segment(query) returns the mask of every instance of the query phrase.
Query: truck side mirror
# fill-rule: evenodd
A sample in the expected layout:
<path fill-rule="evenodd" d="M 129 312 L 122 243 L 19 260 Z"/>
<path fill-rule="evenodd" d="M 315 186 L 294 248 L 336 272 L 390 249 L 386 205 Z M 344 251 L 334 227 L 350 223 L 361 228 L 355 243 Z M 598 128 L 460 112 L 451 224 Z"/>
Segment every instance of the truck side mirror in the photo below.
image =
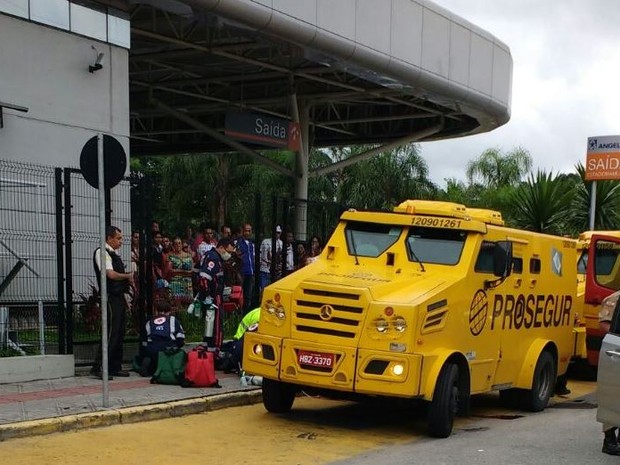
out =
<path fill-rule="evenodd" d="M 496 241 L 493 256 L 493 271 L 495 276 L 501 278 L 505 278 L 511 274 L 513 254 L 512 253 L 512 241 Z"/>

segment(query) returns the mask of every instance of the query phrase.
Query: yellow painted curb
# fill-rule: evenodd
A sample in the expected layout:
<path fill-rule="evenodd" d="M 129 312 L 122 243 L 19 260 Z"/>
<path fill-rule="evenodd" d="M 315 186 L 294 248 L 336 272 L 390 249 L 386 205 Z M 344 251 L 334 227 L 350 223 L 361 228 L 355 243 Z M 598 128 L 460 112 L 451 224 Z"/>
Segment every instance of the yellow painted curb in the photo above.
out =
<path fill-rule="evenodd" d="M 156 420 L 206 412 L 231 407 L 248 405 L 261 402 L 263 392 L 259 389 L 213 395 L 162 403 L 76 414 L 59 417 L 19 422 L 11 424 L 0 425 L 0 441 L 11 439 L 84 429 Z"/>
<path fill-rule="evenodd" d="M 177 401 L 169 402 L 171 416 L 175 417 L 193 414 L 205 413 L 208 409 L 208 404 L 205 396 L 204 397 L 196 398 Z"/>
<path fill-rule="evenodd" d="M 163 419 L 171 417 L 171 410 L 170 405 L 163 403 L 161 404 L 154 404 L 141 406 L 129 407 L 119 409 L 120 417 L 120 423 L 125 424 L 134 423 L 142 421 L 149 421 Z"/>
<path fill-rule="evenodd" d="M 59 418 L 51 418 L 46 419 L 27 421 L 4 425 L 0 425 L 0 440 L 5 440 L 15 438 L 21 438 L 36 435 L 43 435 L 58 432 L 62 430 L 62 425 Z"/>
<path fill-rule="evenodd" d="M 79 429 L 84 429 L 114 425 L 120 423 L 120 411 L 113 409 L 109 410 L 105 410 L 65 416 L 59 418 L 62 426 L 61 431 L 69 431 Z"/>
<path fill-rule="evenodd" d="M 208 410 L 218 410 L 224 408 L 247 405 L 257 403 L 262 401 L 262 390 L 258 389 L 257 390 L 233 392 L 207 398 Z"/>

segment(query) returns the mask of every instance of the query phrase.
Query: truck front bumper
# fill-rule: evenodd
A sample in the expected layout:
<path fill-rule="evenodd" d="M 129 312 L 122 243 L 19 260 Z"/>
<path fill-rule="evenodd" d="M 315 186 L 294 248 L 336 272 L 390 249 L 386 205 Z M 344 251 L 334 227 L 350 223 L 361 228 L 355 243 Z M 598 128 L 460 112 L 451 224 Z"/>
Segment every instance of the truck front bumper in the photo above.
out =
<path fill-rule="evenodd" d="M 246 372 L 299 385 L 362 394 L 401 397 L 414 397 L 420 395 L 420 381 L 423 357 L 419 354 L 410 354 L 327 345 L 318 343 L 279 338 L 256 333 L 246 333 L 244 337 L 244 354 L 243 367 Z M 315 362 L 309 362 L 313 357 Z"/>

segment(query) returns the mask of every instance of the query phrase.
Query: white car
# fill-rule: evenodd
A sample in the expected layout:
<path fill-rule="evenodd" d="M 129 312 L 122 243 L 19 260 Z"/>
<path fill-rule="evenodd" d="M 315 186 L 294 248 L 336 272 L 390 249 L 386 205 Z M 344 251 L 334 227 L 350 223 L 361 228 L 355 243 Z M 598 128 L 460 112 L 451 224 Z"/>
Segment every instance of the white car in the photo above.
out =
<path fill-rule="evenodd" d="M 620 426 L 620 402 L 618 402 L 618 394 L 620 391 L 620 308 L 619 303 L 620 291 L 612 294 L 605 298 L 601 305 L 608 306 L 613 305 L 614 309 L 610 329 L 603 339 L 599 355 L 597 386 L 598 400 L 597 420 L 602 423 L 616 426 Z"/>

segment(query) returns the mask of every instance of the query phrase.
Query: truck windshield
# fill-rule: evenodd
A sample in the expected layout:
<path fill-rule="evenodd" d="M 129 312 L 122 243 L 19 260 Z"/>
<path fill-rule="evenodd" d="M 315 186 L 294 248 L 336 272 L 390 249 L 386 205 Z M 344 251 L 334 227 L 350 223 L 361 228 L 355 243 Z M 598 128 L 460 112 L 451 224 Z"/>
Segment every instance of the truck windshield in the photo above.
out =
<path fill-rule="evenodd" d="M 345 234 L 347 245 L 348 253 L 353 256 L 372 257 L 378 257 L 398 240 L 403 228 L 400 226 L 381 224 L 358 222 L 348 222 L 345 228 Z"/>
<path fill-rule="evenodd" d="M 422 262 L 436 264 L 453 265 L 458 263 L 467 237 L 467 232 L 453 229 L 427 228 L 411 228 L 406 241 L 409 258 L 410 261 L 417 261 L 416 257 Z"/>

